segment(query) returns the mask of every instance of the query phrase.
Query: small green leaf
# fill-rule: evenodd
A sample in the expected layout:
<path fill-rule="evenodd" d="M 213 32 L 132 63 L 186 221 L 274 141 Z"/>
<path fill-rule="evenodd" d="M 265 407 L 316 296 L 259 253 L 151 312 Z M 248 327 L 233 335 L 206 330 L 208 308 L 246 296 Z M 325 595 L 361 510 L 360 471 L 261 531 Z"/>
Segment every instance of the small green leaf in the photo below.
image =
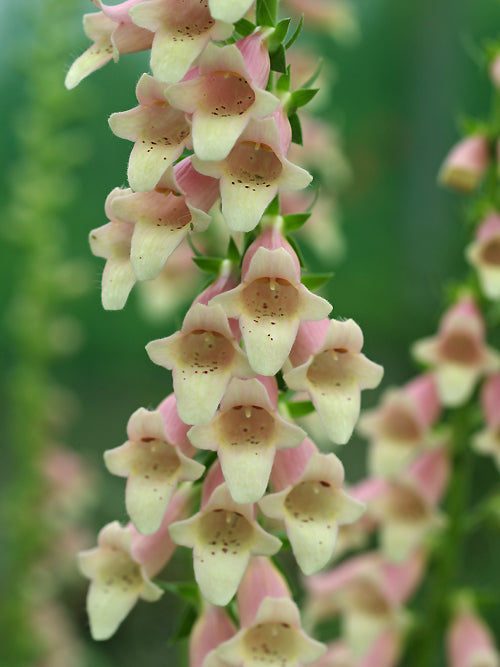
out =
<path fill-rule="evenodd" d="M 287 409 L 290 415 L 290 417 L 294 419 L 303 417 L 314 412 L 315 408 L 311 401 L 294 401 L 287 403 Z"/>
<path fill-rule="evenodd" d="M 221 265 L 224 260 L 222 258 L 206 257 L 195 257 L 191 259 L 201 270 L 207 273 L 218 275 L 221 267 Z"/>
<path fill-rule="evenodd" d="M 200 602 L 200 594 L 197 585 L 193 582 L 173 582 L 158 580 L 154 580 L 154 583 L 162 589 L 175 595 L 181 598 L 197 609 Z"/>
<path fill-rule="evenodd" d="M 303 88 L 308 88 L 314 84 L 318 77 L 322 69 L 323 65 L 323 60 L 321 57 L 318 61 L 318 64 L 315 71 L 309 79 L 303 84 Z"/>
<path fill-rule="evenodd" d="M 276 195 L 267 207 L 265 211 L 264 215 L 269 216 L 278 216 L 280 212 L 280 208 L 279 195 Z"/>
<path fill-rule="evenodd" d="M 241 256 L 237 246 L 233 238 L 231 237 L 229 241 L 229 243 L 227 253 L 227 257 L 231 262 L 235 262 L 239 263 Z"/>
<path fill-rule="evenodd" d="M 177 629 L 170 639 L 168 644 L 172 645 L 190 636 L 193 628 L 197 620 L 198 616 L 197 610 L 193 606 L 189 605 L 185 611 Z"/>
<path fill-rule="evenodd" d="M 333 277 L 334 273 L 319 273 L 315 274 L 303 274 L 301 280 L 302 284 L 309 290 L 314 291 L 320 288 L 325 284 Z"/>
<path fill-rule="evenodd" d="M 296 110 L 301 107 L 304 106 L 312 100 L 317 93 L 319 89 L 302 89 L 294 91 L 291 95 L 290 107 Z"/>
<path fill-rule="evenodd" d="M 297 113 L 292 113 L 288 118 L 291 126 L 292 134 L 292 142 L 302 146 L 303 143 L 302 130 L 300 120 Z"/>
<path fill-rule="evenodd" d="M 304 260 L 300 249 L 296 241 L 292 236 L 288 235 L 287 234 L 286 239 L 290 244 L 297 255 L 301 267 L 304 268 L 305 266 Z"/>
<path fill-rule="evenodd" d="M 277 0 L 257 0 L 256 5 L 256 21 L 258 25 L 263 26 L 269 26 L 273 27 L 276 25 L 277 9 Z"/>
<path fill-rule="evenodd" d="M 287 18 L 280 21 L 277 25 L 273 33 L 268 40 L 268 49 L 270 53 L 272 53 L 281 45 L 282 45 L 286 37 L 291 19 Z"/>
<path fill-rule="evenodd" d="M 296 29 L 289 40 L 287 41 L 285 45 L 285 49 L 288 50 L 294 43 L 300 34 L 301 30 L 302 31 L 304 19 L 304 15 L 302 14 L 300 18 L 299 23 Z"/>
<path fill-rule="evenodd" d="M 237 33 L 245 37 L 253 33 L 256 27 L 252 22 L 246 19 L 242 18 L 234 24 L 235 29 Z"/>
<path fill-rule="evenodd" d="M 307 213 L 293 214 L 286 215 L 283 217 L 284 221 L 284 227 L 285 233 L 290 233 L 299 229 L 305 224 L 310 217 L 312 213 L 306 212 Z"/>
<path fill-rule="evenodd" d="M 270 62 L 272 70 L 277 72 L 286 73 L 286 54 L 283 45 L 280 45 L 270 56 Z"/>

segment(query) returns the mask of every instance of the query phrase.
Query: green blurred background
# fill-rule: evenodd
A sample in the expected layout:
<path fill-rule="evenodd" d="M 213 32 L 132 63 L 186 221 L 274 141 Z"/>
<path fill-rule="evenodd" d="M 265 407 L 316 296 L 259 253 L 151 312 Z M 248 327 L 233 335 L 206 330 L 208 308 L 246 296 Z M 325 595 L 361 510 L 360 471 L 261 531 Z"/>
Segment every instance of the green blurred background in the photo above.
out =
<path fill-rule="evenodd" d="M 457 137 L 460 115 L 483 116 L 489 111 L 491 88 L 485 72 L 477 63 L 478 46 L 486 39 L 496 39 L 500 22 L 499 0 L 419 0 L 353 0 L 360 24 L 360 39 L 349 46 L 309 32 L 298 43 L 319 48 L 335 75 L 330 102 L 321 109 L 322 116 L 337 126 L 353 177 L 339 196 L 343 235 L 347 252 L 332 268 L 323 261 L 317 270 L 335 270 L 335 276 L 323 292 L 334 304 L 334 317 L 353 317 L 364 330 L 366 355 L 386 368 L 383 388 L 406 381 L 414 372 L 408 351 L 411 342 L 434 331 L 443 303 L 443 287 L 464 274 L 463 201 L 436 186 L 436 173 L 444 156 Z M 105 120 L 111 113 L 135 106 L 134 88 L 139 75 L 148 69 L 145 53 L 124 57 L 94 74 L 67 95 L 77 101 L 73 127 L 82 134 L 74 149 L 82 152 L 82 162 L 73 171 L 74 195 L 63 210 L 65 232 L 61 242 L 69 258 L 88 260 L 91 290 L 67 306 L 67 313 L 81 321 L 84 342 L 76 354 L 53 362 L 52 371 L 57 380 L 77 397 L 77 408 L 64 433 L 64 442 L 85 456 L 96 476 L 95 500 L 86 522 L 92 531 L 117 518 L 125 522 L 122 481 L 104 471 L 101 452 L 124 441 L 127 418 L 138 406 L 153 407 L 171 390 L 169 374 L 150 362 L 143 348 L 148 341 L 171 334 L 181 322 L 187 302 L 176 317 L 155 325 L 142 317 L 134 292 L 123 312 L 103 312 L 100 303 L 100 276 L 104 260 L 91 257 L 87 241 L 89 230 L 106 222 L 102 205 L 110 189 L 124 183 L 130 144 L 113 136 Z M 19 142 L 14 132 L 28 103 L 22 64 L 33 45 L 34 35 L 30 16 L 35 0 L 0 1 L 0 157 L 0 211 L 8 208 L 12 170 L 19 158 Z M 168 593 L 156 606 L 140 603 L 113 639 L 94 648 L 88 640 L 88 665 L 182 664 L 167 644 L 175 614 L 174 599 Z M 0 397 L 0 421 L 3 464 L 0 471 L 0 485 L 5 489 L 15 474 L 9 434 L 9 376 L 15 362 L 9 328 L 9 306 L 23 275 L 23 254 L 6 233 L 0 245 L 0 284 L 2 393 Z M 478 532 L 463 564 L 464 584 L 499 589 L 498 564 L 500 553 L 498 534 Z M 70 47 L 59 68 L 61 87 L 67 67 L 89 45 L 81 29 L 81 14 L 89 9 L 89 2 L 64 0 L 75 8 L 68 26 Z M 350 482 L 357 480 L 364 471 L 364 446 L 356 439 L 340 452 Z M 85 635 L 84 585 L 72 588 L 69 612 Z M 489 460 L 477 462 L 477 489 L 495 483 L 497 474 Z M 498 603 L 485 609 L 492 627 L 500 628 Z M 368 392 L 363 405 L 374 404 L 378 392 Z M 2 231 L 9 229 L 9 214 L 2 213 Z"/>

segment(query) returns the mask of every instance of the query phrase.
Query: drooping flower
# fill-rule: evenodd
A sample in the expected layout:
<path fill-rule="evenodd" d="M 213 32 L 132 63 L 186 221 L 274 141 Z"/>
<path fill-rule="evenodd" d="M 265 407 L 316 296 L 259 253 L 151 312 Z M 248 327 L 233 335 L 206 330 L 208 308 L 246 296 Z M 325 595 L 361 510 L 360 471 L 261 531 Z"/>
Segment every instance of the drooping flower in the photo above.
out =
<path fill-rule="evenodd" d="M 318 571 L 326 565 L 332 556 L 336 541 L 338 526 L 356 521 L 364 511 L 364 505 L 343 491 L 341 487 L 344 479 L 344 469 L 339 459 L 334 454 L 324 455 L 317 452 L 311 454 L 303 471 L 298 478 L 292 480 L 282 489 L 277 489 L 277 493 L 265 496 L 259 503 L 260 508 L 269 517 L 283 520 L 297 562 L 304 574 L 309 575 Z M 293 456 L 296 449 L 280 451 L 280 459 L 275 462 L 276 468 L 287 454 Z"/>
<path fill-rule="evenodd" d="M 474 241 L 466 247 L 466 256 L 470 264 L 476 268 L 481 287 L 485 295 L 492 300 L 496 300 L 500 299 L 500 215 L 497 213 L 491 213 L 480 225 L 477 230 Z"/>
<path fill-rule="evenodd" d="M 245 255 L 242 268 L 242 282 L 238 287 L 214 298 L 212 302 L 221 305 L 229 317 L 238 319 L 250 365 L 256 373 L 272 376 L 279 371 L 288 357 L 301 322 L 309 320 L 319 320 L 327 316 L 332 307 L 325 299 L 311 293 L 300 281 L 300 266 L 297 256 L 280 231 L 269 226 L 250 247 Z"/>
<path fill-rule="evenodd" d="M 200 175 L 192 168 L 190 158 L 186 158 L 164 174 L 155 189 L 149 192 L 140 192 L 123 195 L 113 200 L 110 206 L 113 213 L 120 220 L 134 225 L 131 244 L 130 259 L 137 280 L 151 280 L 158 276 L 169 256 L 188 234 L 203 231 L 208 227 L 211 219 L 207 212 L 218 197 L 218 189 L 216 181 Z"/>
<path fill-rule="evenodd" d="M 429 365 L 436 379 L 440 399 L 445 406 L 457 406 L 466 401 L 471 394 L 479 378 L 486 373 L 492 373 L 500 367 L 500 355 L 485 345 L 485 327 L 484 320 L 474 300 L 466 296 L 449 308 L 440 320 L 438 335 L 415 342 L 413 353 L 416 359 Z"/>
<path fill-rule="evenodd" d="M 204 466 L 184 455 L 179 447 L 187 429 L 177 416 L 175 406 L 175 396 L 167 398 L 169 418 L 165 419 L 161 411 L 149 411 L 141 407 L 130 417 L 127 427 L 128 441 L 116 448 L 105 452 L 104 457 L 107 468 L 113 474 L 128 478 L 126 490 L 126 503 L 127 511 L 138 531 L 145 534 L 151 534 L 158 530 L 168 505 L 179 482 L 196 480 L 203 474 Z"/>
<path fill-rule="evenodd" d="M 135 24 L 154 33 L 150 65 L 155 78 L 168 83 L 176 83 L 184 77 L 192 63 L 211 41 L 225 40 L 230 37 L 234 27 L 230 24 L 213 18 L 208 7 L 208 0 L 148 0 L 137 5 L 130 10 L 130 16 Z"/>
<path fill-rule="evenodd" d="M 305 323 L 300 326 L 290 359 L 295 367 L 284 374 L 285 381 L 291 389 L 307 392 L 320 416 L 329 438 L 337 444 L 344 444 L 349 440 L 359 415 L 361 390 L 376 387 L 382 379 L 383 367 L 367 359 L 361 352 L 363 337 L 360 327 L 351 319 L 345 321 L 327 320 L 317 323 Z"/>
<path fill-rule="evenodd" d="M 75 87 L 89 74 L 105 65 L 113 58 L 117 62 L 120 54 L 131 53 L 148 49 L 152 46 L 153 34 L 148 30 L 139 27 L 131 21 L 128 11 L 132 6 L 145 0 L 129 0 L 118 6 L 108 6 L 96 1 L 94 3 L 104 11 L 84 15 L 83 20 L 84 32 L 94 43 L 81 56 L 76 59 L 68 71 L 65 81 L 66 88 L 71 89 Z"/>
<path fill-rule="evenodd" d="M 195 303 L 186 314 L 181 330 L 169 337 L 150 342 L 145 348 L 153 362 L 172 370 L 174 389 L 181 418 L 186 424 L 206 424 L 211 420 L 218 406 L 232 376 L 251 377 L 253 373 L 244 354 L 233 337 L 226 315 L 220 306 Z"/>
<path fill-rule="evenodd" d="M 448 630 L 446 639 L 447 647 L 447 653 L 450 667 L 500 667 L 500 654 L 495 646 L 494 639 L 490 630 L 474 611 L 469 609 L 463 609 L 457 612 Z"/>
<path fill-rule="evenodd" d="M 437 508 L 447 484 L 450 470 L 449 458 L 445 447 L 438 447 L 423 454 L 405 471 L 395 480 L 388 482 L 386 489 L 372 504 L 371 509 L 380 522 L 379 531 L 382 554 L 392 561 L 403 562 L 417 549 L 423 545 L 431 533 L 442 526 L 443 520 Z"/>
<path fill-rule="evenodd" d="M 297 607 L 291 599 L 286 583 L 269 560 L 264 558 L 253 558 L 242 580 L 238 593 L 238 606 L 242 628 L 235 636 L 219 646 L 216 653 L 230 665 L 252 667 L 257 667 L 264 663 L 270 667 L 298 667 L 310 664 L 317 660 L 325 650 L 325 645 L 312 639 L 302 630 L 300 616 Z"/>
<path fill-rule="evenodd" d="M 193 557 L 195 577 L 202 594 L 210 603 L 223 606 L 229 602 L 235 593 L 252 555 L 272 555 L 279 550 L 281 543 L 277 538 L 265 532 L 255 520 L 255 508 L 251 505 L 237 503 L 232 499 L 226 484 L 220 484 L 212 493 L 208 501 L 197 514 L 186 520 L 170 525 L 170 533 L 173 541 L 180 545 L 193 548 Z"/>
<path fill-rule="evenodd" d="M 94 255 L 105 258 L 106 262 L 102 277 L 102 284 L 101 291 L 103 307 L 107 310 L 115 310 L 123 308 L 136 279 L 130 260 L 130 251 L 134 228 L 132 224 L 120 220 L 113 214 L 112 205 L 116 199 L 130 194 L 132 190 L 116 188 L 109 193 L 105 203 L 105 210 L 110 222 L 91 231 L 89 237 L 90 246 Z"/>
<path fill-rule="evenodd" d="M 116 521 L 104 527 L 99 534 L 97 547 L 80 553 L 78 557 L 79 568 L 83 574 L 91 580 L 87 598 L 87 612 L 89 617 L 91 634 L 95 640 L 104 640 L 112 636 L 139 598 L 155 602 L 164 592 L 145 575 L 144 567 L 137 563 L 131 555 L 132 531 L 131 527 L 123 527 Z"/>
<path fill-rule="evenodd" d="M 478 186 L 489 164 L 490 160 L 488 138 L 483 135 L 476 134 L 464 138 L 455 145 L 447 156 L 443 164 L 439 173 L 439 181 L 443 184 L 452 188 L 466 192 L 471 192 Z"/>
<path fill-rule="evenodd" d="M 251 49 L 249 56 L 260 55 L 264 62 L 258 69 L 261 76 L 259 81 L 254 81 L 249 73 L 245 58 L 245 42 L 251 39 L 262 41 L 260 35 L 252 35 L 237 43 L 220 48 L 212 44 L 208 45 L 200 58 L 198 67 L 199 75 L 187 81 L 183 81 L 168 88 L 165 94 L 172 106 L 192 115 L 192 132 L 194 151 L 200 160 L 218 161 L 225 159 L 252 118 L 261 118 L 272 113 L 280 102 L 273 94 L 262 89 L 266 85 L 269 72 L 269 56 L 267 50 Z"/>
<path fill-rule="evenodd" d="M 284 420 L 277 412 L 276 400 L 272 401 L 264 385 L 256 378 L 246 380 L 233 378 L 222 400 L 220 409 L 209 424 L 201 426 L 195 426 L 189 431 L 188 435 L 193 445 L 198 448 L 217 451 L 224 476 L 232 496 L 236 502 L 245 503 L 258 501 L 265 493 L 274 459 L 276 450 L 298 446 L 306 436 L 305 432 L 297 426 Z"/>
<path fill-rule="evenodd" d="M 386 391 L 378 408 L 363 413 L 358 424 L 358 431 L 370 440 L 369 456 L 369 467 L 372 474 L 391 477 L 398 474 L 416 455 L 425 445 L 432 444 L 433 439 L 430 433 L 430 428 L 438 418 L 441 408 L 434 377 L 430 373 L 418 377 L 400 388 Z"/>
<path fill-rule="evenodd" d="M 236 634 L 236 628 L 226 612 L 223 608 L 210 605 L 205 605 L 204 609 L 193 627 L 189 637 L 189 667 L 222 667 L 223 663 L 217 657 L 215 650 L 221 643 L 229 639 Z"/>
<path fill-rule="evenodd" d="M 309 173 L 286 159 L 276 118 L 277 112 L 273 117 L 257 120 L 251 120 L 228 155 L 224 159 L 217 161 L 202 161 L 194 155 L 192 164 L 200 173 L 220 179 L 220 186 L 222 205 L 222 213 L 229 230 L 248 232 L 255 228 L 267 207 L 280 190 L 299 190 L 308 186 L 312 179 Z"/>
<path fill-rule="evenodd" d="M 191 147 L 190 143 L 191 127 L 183 112 L 169 105 L 164 93 L 164 85 L 147 74 L 143 74 L 137 84 L 136 93 L 139 105 L 130 110 L 112 114 L 109 119 L 110 127 L 115 135 L 134 142 L 128 165 L 128 181 L 133 191 L 149 191 L 153 190 L 166 170 L 182 153 L 186 146 Z"/>
<path fill-rule="evenodd" d="M 486 380 L 481 390 L 481 406 L 486 425 L 484 429 L 475 435 L 472 442 L 475 450 L 484 454 L 489 454 L 493 456 L 498 467 L 500 468 L 500 374 L 495 374 Z"/>

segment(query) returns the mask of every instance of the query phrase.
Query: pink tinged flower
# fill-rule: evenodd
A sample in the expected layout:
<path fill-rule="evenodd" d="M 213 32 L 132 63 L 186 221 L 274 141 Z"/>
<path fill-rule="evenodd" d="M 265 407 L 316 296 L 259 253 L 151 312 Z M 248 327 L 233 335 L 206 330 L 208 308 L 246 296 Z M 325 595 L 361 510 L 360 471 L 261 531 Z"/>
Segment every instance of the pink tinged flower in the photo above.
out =
<path fill-rule="evenodd" d="M 380 521 L 380 540 L 383 554 L 392 561 L 401 562 L 405 560 L 418 548 L 424 544 L 431 534 L 443 525 L 443 519 L 436 507 L 444 493 L 449 477 L 449 459 L 445 447 L 439 447 L 420 456 L 399 479 L 388 484 L 386 490 L 372 506 L 372 510 Z"/>
<path fill-rule="evenodd" d="M 196 580 L 204 598 L 214 605 L 226 606 L 235 593 L 252 555 L 272 555 L 279 550 L 281 543 L 277 538 L 268 534 L 259 526 L 254 517 L 255 512 L 253 505 L 239 504 L 232 499 L 226 484 L 221 484 L 213 492 L 209 500 L 199 513 L 188 519 L 171 525 L 170 531 L 173 541 L 180 545 L 193 548 L 194 571 Z"/>
<path fill-rule="evenodd" d="M 264 385 L 256 378 L 248 380 L 233 378 L 221 402 L 220 410 L 209 424 L 201 426 L 195 426 L 189 431 L 188 435 L 193 445 L 198 448 L 217 451 L 224 476 L 231 494 L 235 501 L 241 503 L 256 502 L 264 495 L 277 449 L 297 447 L 305 437 L 305 432 L 297 426 L 284 420 L 279 414 L 271 401 Z"/>
<path fill-rule="evenodd" d="M 296 255 L 279 233 L 279 247 L 266 248 L 267 238 L 275 233 L 267 229 L 246 252 L 242 273 L 242 283 L 236 288 L 214 298 L 212 302 L 222 305 L 228 317 L 238 319 L 249 362 L 256 373 L 269 376 L 273 375 L 279 371 L 287 359 L 297 334 L 301 322 L 308 320 L 319 320 L 327 316 L 332 307 L 326 300 L 310 292 L 300 281 L 300 269 Z"/>
<path fill-rule="evenodd" d="M 144 534 L 152 534 L 158 530 L 166 510 L 179 482 L 196 480 L 203 474 L 204 466 L 184 455 L 167 434 L 168 427 L 159 411 L 150 411 L 140 408 L 130 417 L 127 427 L 128 441 L 121 446 L 105 452 L 104 457 L 106 466 L 112 474 L 128 478 L 126 489 L 126 505 L 127 511 L 138 531 Z"/>
<path fill-rule="evenodd" d="M 213 18 L 208 7 L 208 0 L 149 0 L 131 8 L 130 15 L 134 23 L 155 33 L 153 39 L 150 65 L 156 79 L 169 83 L 176 83 L 183 78 L 194 61 L 206 47 L 211 40 L 225 40 L 231 36 L 233 29 L 231 24 Z"/>
<path fill-rule="evenodd" d="M 486 427 L 474 436 L 472 443 L 475 450 L 484 454 L 489 454 L 493 456 L 499 469 L 500 467 L 500 374 L 493 375 L 484 382 L 481 392 L 481 405 L 484 418 L 486 423 Z"/>
<path fill-rule="evenodd" d="M 180 486 L 173 496 L 164 515 L 160 526 L 155 533 L 148 535 L 141 534 L 130 524 L 132 532 L 131 555 L 133 559 L 142 566 L 145 574 L 151 578 L 160 573 L 171 558 L 177 547 L 170 537 L 169 526 L 174 522 L 184 519 L 189 516 L 194 493 L 194 489 L 189 482 Z"/>
<path fill-rule="evenodd" d="M 259 667 L 263 663 L 272 667 L 297 667 L 310 664 L 317 660 L 325 651 L 324 645 L 312 639 L 302 630 L 300 616 L 297 607 L 292 600 L 284 579 L 268 559 L 253 558 L 242 580 L 238 593 L 238 606 L 242 628 L 233 638 L 221 644 L 216 653 L 231 666 Z"/>
<path fill-rule="evenodd" d="M 176 171 L 183 163 L 179 163 L 175 169 L 164 174 L 157 188 L 149 192 L 139 192 L 120 197 L 112 202 L 111 209 L 116 216 L 123 221 L 134 225 L 131 244 L 130 259 L 137 280 L 152 280 L 159 275 L 167 259 L 188 234 L 206 230 L 210 222 L 210 216 L 193 202 L 188 195 L 184 196 L 176 179 Z M 200 187 L 206 185 L 200 181 Z M 208 188 L 214 184 L 209 182 Z"/>
<path fill-rule="evenodd" d="M 473 299 L 466 296 L 449 308 L 440 321 L 439 330 L 436 336 L 417 341 L 413 348 L 413 352 L 416 359 L 430 366 L 436 379 L 440 399 L 445 406 L 456 406 L 464 403 L 470 396 L 478 380 L 483 374 L 493 372 L 500 367 L 500 358 L 496 352 L 485 345 L 485 325 L 482 315 Z"/>
<path fill-rule="evenodd" d="M 147 74 L 143 74 L 137 85 L 136 93 L 139 105 L 128 111 L 112 114 L 109 120 L 111 130 L 119 137 L 135 142 L 130 156 L 128 168 L 128 179 L 133 191 L 148 191 L 154 188 L 167 168 L 179 157 L 190 140 L 191 128 L 183 112 L 169 105 L 163 91 L 164 85 Z"/>
<path fill-rule="evenodd" d="M 215 653 L 215 649 L 223 642 L 233 637 L 236 633 L 236 628 L 224 609 L 210 605 L 206 605 L 191 631 L 189 639 L 189 667 L 222 667 L 223 663 L 218 659 Z"/>
<path fill-rule="evenodd" d="M 172 371 L 174 388 L 180 418 L 187 424 L 207 424 L 212 419 L 232 376 L 251 377 L 253 373 L 244 355 L 233 336 L 226 315 L 220 306 L 197 303 L 190 308 L 184 320 L 181 330 L 169 337 L 149 342 L 146 349 L 152 361 Z"/>
<path fill-rule="evenodd" d="M 332 557 L 337 537 L 338 526 L 356 521 L 364 513 L 365 506 L 342 490 L 341 486 L 344 479 L 344 469 L 339 459 L 334 454 L 324 455 L 315 452 L 310 458 L 304 471 L 297 481 L 279 492 L 264 497 L 259 503 L 261 510 L 270 518 L 283 520 L 297 562 L 304 574 L 310 575 L 322 569 Z"/>
<path fill-rule="evenodd" d="M 492 213 L 482 222 L 476 232 L 475 239 L 466 249 L 466 256 L 470 264 L 476 268 L 481 287 L 485 295 L 492 300 L 496 300 L 500 299 L 500 216 L 496 213 Z"/>
<path fill-rule="evenodd" d="M 131 193 L 130 189 L 115 188 L 109 194 L 105 203 L 105 210 L 110 222 L 91 231 L 89 235 L 89 240 L 92 253 L 96 256 L 106 258 L 106 262 L 102 277 L 101 290 L 102 306 L 107 310 L 117 310 L 123 308 L 136 279 L 130 260 L 130 251 L 134 226 L 120 220 L 113 214 L 112 207 L 114 201 Z"/>
<path fill-rule="evenodd" d="M 435 380 L 431 374 L 425 374 L 416 378 L 401 388 L 387 391 L 383 396 L 380 407 L 364 413 L 359 421 L 358 430 L 370 440 L 369 459 L 370 470 L 374 475 L 391 477 L 398 474 L 415 456 L 425 445 L 433 443 L 430 428 L 438 418 L 441 408 Z"/>
<path fill-rule="evenodd" d="M 163 593 L 146 575 L 143 567 L 132 558 L 131 553 L 132 531 L 130 527 L 123 528 L 116 521 L 105 526 L 99 533 L 97 547 L 80 553 L 78 557 L 79 568 L 83 575 L 91 580 L 87 598 L 87 612 L 89 617 L 91 634 L 95 640 L 103 640 L 111 637 L 137 601 L 139 597 L 148 601 L 157 601 Z"/>
<path fill-rule="evenodd" d="M 65 83 L 66 88 L 71 89 L 77 86 L 83 78 L 105 65 L 113 58 L 117 62 L 120 54 L 130 53 L 150 49 L 154 35 L 150 32 L 133 24 L 128 14 L 128 9 L 142 0 L 131 0 L 121 4 L 125 7 L 109 7 L 97 2 L 94 3 L 103 11 L 84 15 L 83 20 L 84 32 L 94 42 L 71 66 L 66 76 Z"/>
<path fill-rule="evenodd" d="M 280 100 L 273 95 L 257 86 L 252 80 L 248 72 L 243 55 L 237 45 L 229 45 L 221 48 L 209 43 L 201 57 L 199 63 L 199 76 L 188 81 L 184 81 L 169 87 L 166 92 L 166 96 L 172 106 L 192 115 L 192 129 L 194 150 L 199 159 L 207 161 L 217 161 L 225 159 L 252 118 L 261 118 L 270 114 L 274 111 Z M 265 57 L 269 63 L 269 55 L 265 50 Z"/>
<path fill-rule="evenodd" d="M 446 639 L 449 667 L 500 667 L 500 657 L 491 632 L 484 622 L 472 611 L 466 609 L 457 613 L 448 630 Z"/>
<path fill-rule="evenodd" d="M 455 145 L 447 156 L 443 164 L 439 173 L 439 180 L 442 184 L 458 190 L 469 192 L 474 190 L 479 184 L 490 162 L 489 146 L 487 137 L 482 135 L 471 135 L 461 140 Z"/>
<path fill-rule="evenodd" d="M 292 363 L 299 364 L 284 374 L 284 378 L 288 386 L 294 390 L 308 392 L 314 405 L 320 416 L 329 438 L 337 444 L 344 444 L 349 440 L 359 415 L 361 390 L 376 387 L 381 381 L 383 374 L 383 367 L 367 359 L 361 352 L 363 341 L 363 335 L 360 328 L 352 319 L 344 321 L 334 320 L 317 324 L 307 323 L 300 326 L 291 357 Z M 303 359 L 309 346 L 309 356 Z"/>
<path fill-rule="evenodd" d="M 219 161 L 202 161 L 196 156 L 192 158 L 194 166 L 200 173 L 220 179 L 220 187 L 222 203 L 222 214 L 230 231 L 251 231 L 259 222 L 266 208 L 279 191 L 299 190 L 308 186 L 312 179 L 308 172 L 287 160 L 282 152 L 278 127 L 273 117 L 260 120 L 251 120 L 226 158 Z"/>

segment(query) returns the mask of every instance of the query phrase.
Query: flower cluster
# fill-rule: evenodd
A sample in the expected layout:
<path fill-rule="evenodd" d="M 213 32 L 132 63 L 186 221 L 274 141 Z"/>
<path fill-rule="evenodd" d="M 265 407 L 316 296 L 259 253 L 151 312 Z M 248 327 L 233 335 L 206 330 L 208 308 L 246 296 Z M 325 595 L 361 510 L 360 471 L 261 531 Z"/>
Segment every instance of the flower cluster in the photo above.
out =
<path fill-rule="evenodd" d="M 281 191 L 301 191 L 311 183 L 311 174 L 288 159 L 292 141 L 298 141 L 297 110 L 314 96 L 314 89 L 292 90 L 284 58 L 290 20 L 276 21 L 276 2 L 196 0 L 130 0 L 111 7 L 95 0 L 99 12 L 85 16 L 84 27 L 94 43 L 70 68 L 66 82 L 68 88 L 119 54 L 151 48 L 151 75 L 143 74 L 137 86 L 138 107 L 111 115 L 110 126 L 115 135 L 133 142 L 128 167 L 129 188 L 114 188 L 104 205 L 110 222 L 90 232 L 91 251 L 106 260 L 102 282 L 102 299 L 105 309 L 122 309 L 135 282 L 156 279 L 171 256 L 195 234 L 213 226 L 219 204 L 229 242 L 226 258 L 195 257 L 197 264 L 216 275 L 188 309 L 179 332 L 147 345 L 150 360 L 172 372 L 174 391 L 152 411 L 140 407 L 129 419 L 126 443 L 104 453 L 109 472 L 126 478 L 126 507 L 132 523 L 123 528 L 116 521 L 102 528 L 96 548 L 80 554 L 80 569 L 91 581 L 87 604 L 92 635 L 98 640 L 110 637 L 139 598 L 155 602 L 163 591 L 152 579 L 166 566 L 177 544 L 192 549 L 195 579 L 206 604 L 193 631 L 191 665 L 310 664 L 319 660 L 325 648 L 305 634 L 288 586 L 269 559 L 280 550 L 281 540 L 270 532 L 277 526 L 285 532 L 300 569 L 308 575 L 318 572 L 331 560 L 340 526 L 357 521 L 365 505 L 343 489 L 344 467 L 335 454 L 323 454 L 293 420 L 297 406 L 318 412 L 330 441 L 347 444 L 359 416 L 361 391 L 378 386 L 384 370 L 364 356 L 362 329 L 352 320 L 328 319 L 332 304 L 308 289 L 291 231 L 304 223 L 310 215 L 293 208 L 286 215 L 279 205 Z M 221 609 L 237 596 L 240 631 Z M 201 489 L 201 504 L 192 515 L 197 488 Z"/>

